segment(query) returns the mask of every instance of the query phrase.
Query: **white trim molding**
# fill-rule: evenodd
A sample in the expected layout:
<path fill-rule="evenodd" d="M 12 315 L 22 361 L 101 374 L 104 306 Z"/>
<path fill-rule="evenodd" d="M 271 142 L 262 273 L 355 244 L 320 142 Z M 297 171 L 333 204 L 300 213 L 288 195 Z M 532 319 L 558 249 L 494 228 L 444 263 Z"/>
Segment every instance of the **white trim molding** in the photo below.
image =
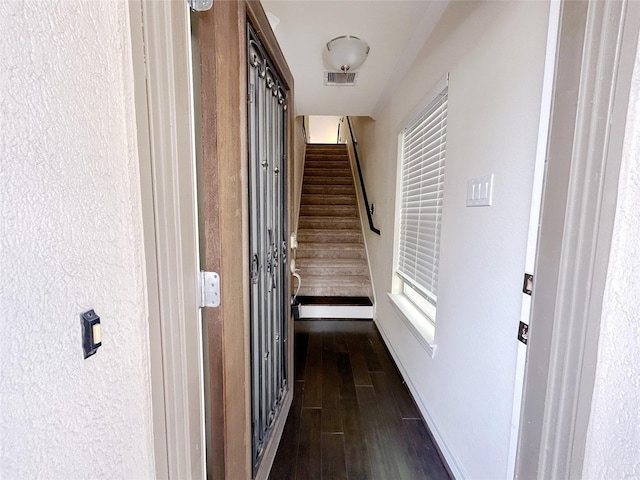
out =
<path fill-rule="evenodd" d="M 204 392 L 202 368 L 202 339 L 200 313 L 197 306 L 198 242 L 194 142 L 192 79 L 189 12 L 186 2 L 142 0 L 132 0 L 129 5 L 140 165 L 149 318 L 150 352 L 155 467 L 157 479 L 204 479 L 206 475 L 204 424 Z"/>
<path fill-rule="evenodd" d="M 618 2 L 562 2 L 551 118 L 529 336 L 520 432 L 516 462 L 516 478 L 581 478 L 596 366 L 602 305 L 612 234 L 629 92 L 640 21 L 640 3 L 625 0 Z"/>

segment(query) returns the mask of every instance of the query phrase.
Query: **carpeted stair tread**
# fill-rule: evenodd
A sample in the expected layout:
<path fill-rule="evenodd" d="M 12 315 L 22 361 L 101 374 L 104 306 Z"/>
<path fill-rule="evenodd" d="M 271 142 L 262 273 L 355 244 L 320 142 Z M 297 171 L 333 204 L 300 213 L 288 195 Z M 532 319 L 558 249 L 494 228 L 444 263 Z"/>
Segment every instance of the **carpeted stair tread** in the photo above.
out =
<path fill-rule="evenodd" d="M 333 156 L 331 160 L 325 159 L 306 160 L 305 169 L 331 169 L 348 170 L 350 173 L 351 169 L 350 164 L 348 160 L 348 157 L 343 160 L 336 160 Z M 309 173 L 307 170 L 305 173 Z"/>
<path fill-rule="evenodd" d="M 335 230 L 313 229 L 298 229 L 298 242 L 313 242 L 320 243 L 318 242 L 337 243 L 357 243 L 362 244 L 363 238 L 360 230 L 353 231 L 349 230 Z"/>
<path fill-rule="evenodd" d="M 336 277 L 330 277 L 325 279 L 320 277 L 312 277 L 311 281 L 303 279 L 303 283 L 298 294 L 306 296 L 365 296 L 369 297 L 371 294 L 370 282 L 368 277 L 347 277 L 339 282 L 331 281 Z"/>
<path fill-rule="evenodd" d="M 304 272 L 308 276 L 323 276 L 327 275 L 338 276 L 367 276 L 369 272 L 367 263 L 365 259 L 359 258 L 301 258 L 296 261 L 296 266 L 299 270 Z"/>
<path fill-rule="evenodd" d="M 308 204 L 300 206 L 300 218 L 309 216 L 332 217 L 358 217 L 358 212 L 356 204 L 348 205 L 328 205 Z"/>
<path fill-rule="evenodd" d="M 303 182 L 310 185 L 328 185 L 326 186 L 335 185 L 347 185 L 352 186 L 352 179 L 348 177 L 317 176 L 304 177 Z"/>
<path fill-rule="evenodd" d="M 315 193 L 317 194 L 303 194 L 302 197 L 301 204 L 306 206 L 317 205 L 334 205 L 347 206 L 356 205 L 356 195 L 338 195 Z"/>
<path fill-rule="evenodd" d="M 319 193 L 324 195 L 333 194 L 343 195 L 344 194 L 351 194 L 355 192 L 353 185 L 310 185 L 308 184 L 303 186 L 302 193 L 305 194 L 314 194 Z"/>
<path fill-rule="evenodd" d="M 360 231 L 361 227 L 360 221 L 357 215 L 350 216 L 348 217 L 336 215 L 337 216 L 301 216 L 299 222 L 299 229 L 309 229 L 340 230 L 353 230 Z"/>
<path fill-rule="evenodd" d="M 346 244 L 342 243 L 321 242 L 308 242 L 304 243 L 300 242 L 297 252 L 296 263 L 299 259 L 308 258 L 331 258 L 338 259 L 342 258 L 355 259 L 366 259 L 366 255 L 363 246 L 357 243 Z"/>

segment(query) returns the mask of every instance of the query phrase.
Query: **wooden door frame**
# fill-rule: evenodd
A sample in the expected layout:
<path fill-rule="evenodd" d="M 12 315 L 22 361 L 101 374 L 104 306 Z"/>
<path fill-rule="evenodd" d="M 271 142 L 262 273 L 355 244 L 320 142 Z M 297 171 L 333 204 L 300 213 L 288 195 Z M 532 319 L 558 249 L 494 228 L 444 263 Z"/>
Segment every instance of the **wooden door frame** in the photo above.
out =
<path fill-rule="evenodd" d="M 201 265 L 204 270 L 220 272 L 222 305 L 217 309 L 203 309 L 203 322 L 208 348 L 205 353 L 206 397 L 205 407 L 208 439 L 207 458 L 208 478 L 248 479 L 252 477 L 251 452 L 251 405 L 249 271 L 248 150 L 247 115 L 247 45 L 246 22 L 250 19 L 289 91 L 289 138 L 288 159 L 293 157 L 293 79 L 260 2 L 239 0 L 214 2 L 211 10 L 194 15 L 193 22 L 198 42 L 200 75 L 199 92 L 201 115 L 200 126 L 203 142 L 197 154 L 202 158 L 198 181 L 204 188 L 199 189 L 201 256 Z M 293 391 L 291 383 L 282 410 L 255 478 L 266 478 L 271 467 L 292 399 Z M 287 308 L 289 331 L 289 378 L 293 379 L 293 325 Z M 288 162 L 288 178 L 291 183 L 291 162 Z"/>
<path fill-rule="evenodd" d="M 611 243 L 630 86 L 640 25 L 640 4 L 627 0 L 619 2 L 562 2 L 550 129 L 535 275 L 515 478 L 581 478 L 597 361 L 597 352 L 602 304 Z"/>
<path fill-rule="evenodd" d="M 149 323 L 149 342 L 152 424 L 154 447 L 155 479 L 203 479 L 205 474 L 204 403 L 202 368 L 202 339 L 197 297 L 198 255 L 193 113 L 189 33 L 190 29 L 188 8 L 185 1 L 130 0 L 128 6 L 135 99 L 135 107 L 141 188 L 142 220 L 145 252 L 146 294 Z"/>
<path fill-rule="evenodd" d="M 131 0 L 128 12 L 130 25 L 143 217 L 147 301 L 149 313 L 149 327 L 154 453 L 156 478 L 251 478 L 250 411 L 250 373 L 248 359 L 248 265 L 243 250 L 247 245 L 247 197 L 246 140 L 246 81 L 238 80 L 238 69 L 244 63 L 246 37 L 244 33 L 246 18 L 251 18 L 293 96 L 293 79 L 259 2 L 217 2 L 214 11 L 198 16 L 215 27 L 208 32 L 219 42 L 218 48 L 225 53 L 212 58 L 203 66 L 210 69 L 220 96 L 206 99 L 217 115 L 205 126 L 215 139 L 208 147 L 218 160 L 218 172 L 200 180 L 213 182 L 211 193 L 203 202 L 204 230 L 198 227 L 196 199 L 197 189 L 195 166 L 195 112 L 192 77 L 190 12 L 184 1 Z M 210 342 L 207 353 L 218 373 L 205 385 L 203 381 L 203 331 L 197 306 L 198 236 L 219 232 L 219 242 L 207 246 L 202 267 L 221 273 L 221 309 L 203 309 L 203 319 Z M 273 460 L 292 397 L 291 388 L 257 478 L 265 478 Z M 289 317 L 289 377 L 293 378 L 293 325 Z M 293 104 L 289 103 L 289 159 L 292 153 Z M 205 441 L 205 423 L 213 433 Z M 209 405 L 205 408 L 205 390 Z M 212 389 L 220 395 L 210 396 Z"/>

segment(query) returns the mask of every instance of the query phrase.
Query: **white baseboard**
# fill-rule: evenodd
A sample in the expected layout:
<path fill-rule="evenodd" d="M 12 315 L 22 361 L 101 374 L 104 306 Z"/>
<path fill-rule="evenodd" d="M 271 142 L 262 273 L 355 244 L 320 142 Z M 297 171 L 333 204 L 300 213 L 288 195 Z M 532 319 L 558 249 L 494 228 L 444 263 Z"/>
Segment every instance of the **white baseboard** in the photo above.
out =
<path fill-rule="evenodd" d="M 316 318 L 339 319 L 373 319 L 373 306 L 334 305 L 300 305 L 300 318 L 303 319 Z"/>

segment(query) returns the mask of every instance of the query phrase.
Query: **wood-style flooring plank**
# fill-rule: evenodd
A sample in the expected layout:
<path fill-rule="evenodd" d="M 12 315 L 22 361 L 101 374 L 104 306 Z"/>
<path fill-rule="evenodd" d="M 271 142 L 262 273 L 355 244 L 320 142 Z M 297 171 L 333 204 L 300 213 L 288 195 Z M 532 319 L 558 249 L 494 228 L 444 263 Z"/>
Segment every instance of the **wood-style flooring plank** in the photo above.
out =
<path fill-rule="evenodd" d="M 318 408 L 302 408 L 301 421 L 299 433 L 299 441 L 297 453 L 296 474 L 295 478 L 302 480 L 322 480 L 321 466 L 321 410 Z"/>
<path fill-rule="evenodd" d="M 389 386 L 392 394 L 400 411 L 401 418 L 408 419 L 421 419 L 421 415 L 406 386 L 378 330 L 375 327 L 368 335 L 373 347 L 377 354 L 382 370 L 386 373 Z"/>
<path fill-rule="evenodd" d="M 341 414 L 340 409 L 340 379 L 338 373 L 337 358 L 335 350 L 335 333 L 325 332 L 322 335 L 322 422 L 321 432 L 325 433 L 342 433 L 343 431 Z"/>
<path fill-rule="evenodd" d="M 381 417 L 378 399 L 375 391 L 373 387 L 363 386 L 361 387 L 356 387 L 359 409 L 363 418 L 363 429 L 369 454 L 371 467 L 373 474 L 376 479 L 399 479 L 400 475 L 392 452 L 388 449 L 385 441 L 385 437 L 388 433 L 387 425 L 380 423 Z"/>
<path fill-rule="evenodd" d="M 345 459 L 344 434 L 328 433 L 322 433 L 321 438 L 321 450 L 322 480 L 348 480 Z"/>
<path fill-rule="evenodd" d="M 349 480 L 368 480 L 373 478 L 367 446 L 362 426 L 362 419 L 359 407 L 349 354 L 339 352 L 337 361 L 340 380 L 341 409 L 344 432 L 344 442 L 346 461 L 346 467 Z"/>
<path fill-rule="evenodd" d="M 410 444 L 415 445 L 419 453 L 419 460 L 426 477 L 430 480 L 449 480 L 450 477 L 438 453 L 437 448 L 428 432 L 423 420 L 403 420 Z"/>
<path fill-rule="evenodd" d="M 295 375 L 295 380 L 298 381 L 304 380 L 308 348 L 308 340 L 309 336 L 307 332 L 296 332 L 294 338 L 295 338 L 294 347 L 294 355 L 295 361 L 294 365 Z"/>
<path fill-rule="evenodd" d="M 335 352 L 338 353 L 347 353 L 348 351 L 347 340 L 347 334 L 344 332 L 335 332 Z"/>
<path fill-rule="evenodd" d="M 295 383 L 293 400 L 285 425 L 269 478 L 274 480 L 285 479 L 294 479 L 296 472 L 297 455 L 302 409 L 302 402 L 304 382 L 299 381 Z"/>
<path fill-rule="evenodd" d="M 303 401 L 303 408 L 322 408 L 322 357 L 323 343 L 321 334 L 309 334 L 307 358 L 305 370 L 305 387 Z"/>
<path fill-rule="evenodd" d="M 379 409 L 378 418 L 382 436 L 382 448 L 392 456 L 397 466 L 399 474 L 398 479 L 408 480 L 425 478 L 425 474 L 422 468 L 414 447 L 407 439 L 405 435 L 403 420 L 392 393 L 388 375 L 384 372 L 375 372 L 371 374 L 375 392 L 379 400 Z"/>
<path fill-rule="evenodd" d="M 367 333 L 359 334 L 357 335 L 358 341 L 362 349 L 369 372 L 373 372 L 382 371 L 382 367 L 379 360 L 378 355 L 375 349 L 372 341 L 368 332 Z"/>
<path fill-rule="evenodd" d="M 369 373 L 369 369 L 364 354 L 362 346 L 363 337 L 356 334 L 348 335 L 347 344 L 354 382 L 356 386 L 372 385 L 371 379 Z"/>

